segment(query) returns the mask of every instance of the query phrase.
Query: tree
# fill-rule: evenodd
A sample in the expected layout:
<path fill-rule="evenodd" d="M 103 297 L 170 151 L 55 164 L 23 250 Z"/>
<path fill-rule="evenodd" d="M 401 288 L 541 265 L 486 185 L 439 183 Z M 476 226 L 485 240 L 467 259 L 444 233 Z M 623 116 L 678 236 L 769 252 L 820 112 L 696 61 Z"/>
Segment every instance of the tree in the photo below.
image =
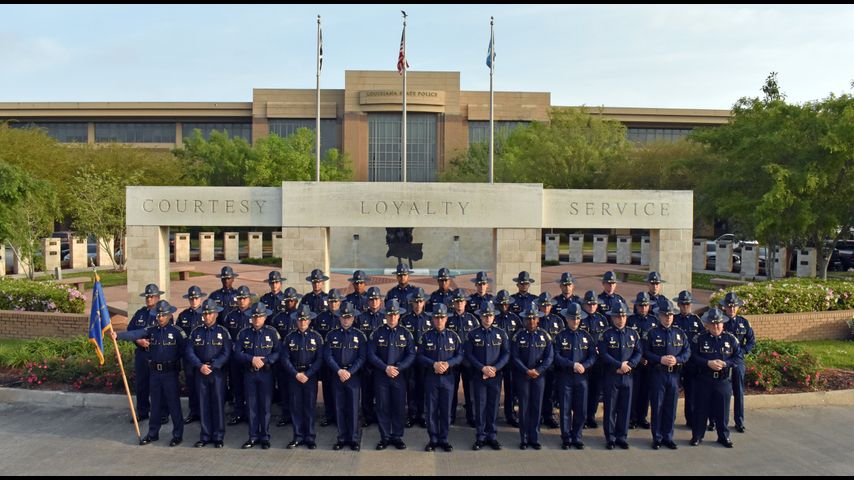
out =
<path fill-rule="evenodd" d="M 198 128 L 192 136 L 184 140 L 183 148 L 174 149 L 173 153 L 179 160 L 185 172 L 185 178 L 199 185 L 222 186 L 239 186 L 246 185 L 246 175 L 255 159 L 251 146 L 243 139 L 239 137 L 229 137 L 227 133 L 216 131 L 211 132 L 210 139 L 205 140 Z"/>

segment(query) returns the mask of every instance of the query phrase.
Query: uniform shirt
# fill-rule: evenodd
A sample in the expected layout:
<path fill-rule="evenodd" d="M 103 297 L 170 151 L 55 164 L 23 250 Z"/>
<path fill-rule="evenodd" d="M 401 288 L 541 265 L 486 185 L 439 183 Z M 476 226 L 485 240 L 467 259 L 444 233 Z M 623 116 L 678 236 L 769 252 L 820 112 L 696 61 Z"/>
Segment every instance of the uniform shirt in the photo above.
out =
<path fill-rule="evenodd" d="M 515 334 L 523 327 L 520 317 L 511 311 L 509 309 L 508 311 L 497 315 L 495 321 L 495 325 L 504 330 L 508 337 L 512 339 Z"/>
<path fill-rule="evenodd" d="M 415 362 L 416 352 L 416 345 L 410 332 L 404 327 L 398 324 L 395 328 L 385 325 L 379 327 L 373 334 L 369 342 L 368 357 L 369 362 L 377 369 L 383 371 L 389 366 L 397 367 L 401 372 L 407 369 Z"/>
<path fill-rule="evenodd" d="M 195 328 L 189 335 L 186 350 L 186 359 L 195 369 L 199 369 L 203 364 L 207 364 L 214 370 L 221 370 L 228 361 L 231 355 L 233 346 L 227 329 L 220 325 L 215 324 L 211 327 L 201 325 Z"/>
<path fill-rule="evenodd" d="M 277 312 L 281 309 L 282 301 L 284 297 L 284 292 L 280 290 L 279 292 L 274 294 L 272 291 L 265 294 L 260 298 L 260 302 L 265 304 L 269 310 L 273 312 Z"/>
<path fill-rule="evenodd" d="M 658 317 L 652 314 L 642 315 L 636 313 L 628 317 L 627 322 L 627 326 L 637 331 L 643 339 L 651 329 L 658 326 Z"/>
<path fill-rule="evenodd" d="M 342 304 L 348 302 L 352 303 L 355 308 L 359 311 L 363 311 L 367 310 L 368 299 L 366 294 L 359 294 L 354 291 L 345 296 L 345 298 Z"/>
<path fill-rule="evenodd" d="M 339 327 L 339 319 L 333 312 L 326 310 L 317 316 L 310 327 L 315 330 L 325 339 L 329 332 Z"/>
<path fill-rule="evenodd" d="M 692 313 L 687 315 L 682 315 L 681 313 L 674 316 L 674 324 L 687 334 L 690 342 L 700 333 L 706 331 L 703 327 L 700 317 L 697 315 Z"/>
<path fill-rule="evenodd" d="M 555 297 L 556 305 L 552 308 L 554 308 L 555 313 L 559 314 L 560 311 L 566 309 L 572 303 L 581 304 L 581 298 L 576 295 L 572 295 L 568 297 L 562 294 Z"/>
<path fill-rule="evenodd" d="M 479 372 L 486 366 L 491 366 L 500 371 L 506 366 L 510 359 L 509 342 L 509 337 L 505 331 L 493 325 L 489 328 L 479 327 L 470 332 L 464 348 L 466 357 L 471 366 Z"/>
<path fill-rule="evenodd" d="M 613 374 L 615 370 L 619 369 L 623 362 L 628 362 L 629 367 L 635 369 L 642 359 L 642 349 L 640 336 L 637 331 L 628 327 L 621 329 L 612 327 L 603 332 L 598 345 L 598 351 L 600 358 L 606 366 L 608 374 Z"/>
<path fill-rule="evenodd" d="M 367 339 L 370 339 L 373 333 L 380 327 L 386 324 L 385 314 L 384 310 L 380 310 L 373 312 L 369 309 L 358 316 L 353 326 L 360 330 L 364 334 Z"/>
<path fill-rule="evenodd" d="M 346 329 L 340 327 L 331 331 L 326 338 L 324 349 L 324 360 L 333 372 L 337 372 L 342 369 L 354 374 L 358 372 L 365 364 L 367 356 L 368 342 L 366 337 L 361 331 L 354 327 Z"/>
<path fill-rule="evenodd" d="M 141 329 L 123 332 L 118 335 L 118 338 L 122 340 L 135 341 L 141 339 L 147 339 L 149 342 L 149 360 L 153 363 L 169 363 L 176 364 L 183 356 L 185 352 L 185 347 L 186 335 L 182 330 L 171 323 L 163 327 L 157 326 L 152 326 Z"/>
<path fill-rule="evenodd" d="M 232 339 L 236 339 L 239 332 L 251 326 L 251 309 L 247 308 L 245 311 L 233 310 L 226 316 L 221 324 L 227 329 Z"/>
<path fill-rule="evenodd" d="M 421 338 L 417 351 L 417 360 L 420 365 L 428 369 L 429 373 L 434 374 L 433 364 L 437 362 L 447 362 L 450 368 L 444 375 L 453 373 L 453 368 L 461 364 L 464 358 L 464 353 L 461 339 L 455 332 L 445 329 L 440 332 L 435 328 L 424 333 Z"/>
<path fill-rule="evenodd" d="M 541 318 L 538 326 L 549 334 L 551 338 L 555 338 L 565 327 L 564 319 L 555 313 L 550 313 L 550 314 Z"/>
<path fill-rule="evenodd" d="M 595 364 L 597 357 L 595 340 L 591 334 L 580 329 L 573 330 L 568 328 L 565 329 L 556 336 L 553 343 L 554 351 L 554 363 L 559 371 L 570 372 L 574 372 L 575 363 L 581 364 L 585 370 L 589 369 Z"/>
<path fill-rule="evenodd" d="M 448 306 L 449 312 L 451 309 L 451 302 L 452 294 L 451 290 L 442 291 L 437 289 L 430 296 L 425 308 L 426 311 L 432 312 L 435 305 L 440 304 L 444 304 Z"/>
<path fill-rule="evenodd" d="M 237 290 L 233 288 L 227 288 L 223 287 L 211 293 L 208 297 L 208 299 L 212 299 L 216 301 L 219 306 L 224 308 L 228 308 L 231 302 L 232 297 L 237 293 Z"/>
<path fill-rule="evenodd" d="M 732 334 L 725 331 L 719 336 L 715 336 L 707 331 L 695 336 L 691 349 L 692 353 L 691 360 L 701 373 L 710 374 L 714 371 L 706 364 L 710 360 L 723 360 L 726 364 L 725 368 L 730 369 L 734 367 L 739 367 L 743 365 L 743 351 L 740 346 L 738 339 Z M 729 372 L 724 372 L 727 377 Z"/>
<path fill-rule="evenodd" d="M 653 294 L 649 292 L 647 292 L 650 298 L 650 302 L 652 306 L 658 305 L 661 302 L 667 298 L 664 295 L 660 294 Z"/>
<path fill-rule="evenodd" d="M 290 333 L 295 330 L 295 323 L 291 317 L 291 313 L 284 310 L 281 310 L 271 316 L 266 318 L 265 325 L 269 325 L 275 329 L 281 338 L 285 338 Z"/>
<path fill-rule="evenodd" d="M 328 294 L 322 291 L 319 293 L 314 293 L 313 291 L 303 296 L 299 303 L 299 306 L 308 305 L 311 311 L 316 314 L 319 314 L 326 310 Z"/>
<path fill-rule="evenodd" d="M 726 331 L 734 335 L 739 341 L 741 349 L 744 355 L 750 354 L 755 347 L 755 337 L 754 332 L 747 319 L 738 315 L 734 318 L 731 318 L 725 325 L 725 331 Z"/>
<path fill-rule="evenodd" d="M 187 308 L 179 314 L 175 324 L 180 328 L 189 336 L 193 329 L 199 326 L 203 323 L 201 309 L 193 309 Z"/>
<path fill-rule="evenodd" d="M 553 364 L 553 348 L 551 339 L 548 333 L 539 328 L 532 332 L 526 329 L 520 330 L 513 338 L 511 349 L 512 364 L 515 371 L 524 374 L 529 370 L 536 370 L 541 376 Z"/>
<path fill-rule="evenodd" d="M 129 322 L 127 327 L 127 331 L 132 331 L 144 329 L 157 325 L 156 315 L 153 308 L 143 307 L 137 310 Z M 137 352 L 146 350 L 146 349 L 138 345 L 137 346 Z"/>
<path fill-rule="evenodd" d="M 602 314 L 597 311 L 592 313 L 588 314 L 587 318 L 583 319 L 579 328 L 582 330 L 587 331 L 593 338 L 597 345 L 602 335 L 609 327 L 608 319 Z"/>
<path fill-rule="evenodd" d="M 322 337 L 316 330 L 309 329 L 304 332 L 297 330 L 290 333 L 284 339 L 282 343 L 282 350 L 280 362 L 290 378 L 294 378 L 298 373 L 303 373 L 311 379 L 315 379 L 323 364 L 323 350 L 324 342 Z"/>
<path fill-rule="evenodd" d="M 386 297 L 386 301 L 396 298 L 401 306 L 404 306 L 409 304 L 408 296 L 415 291 L 415 287 L 409 284 L 402 286 L 398 285 L 392 288 L 387 292 Z"/>
<path fill-rule="evenodd" d="M 460 314 L 449 312 L 449 316 L 447 322 L 447 329 L 456 333 L 464 343 L 468 340 L 468 334 L 472 331 L 479 327 L 480 323 L 476 317 L 472 314 L 467 312 Z"/>
<path fill-rule="evenodd" d="M 616 300 L 620 301 L 627 304 L 624 298 L 620 295 L 616 293 L 610 295 L 603 292 L 598 295 L 598 299 L 599 305 L 598 311 L 602 313 L 602 314 L 606 314 L 610 309 L 611 304 Z"/>
<path fill-rule="evenodd" d="M 257 330 L 251 326 L 243 329 L 238 334 L 234 342 L 234 353 L 237 360 L 252 369 L 252 361 L 253 357 L 263 357 L 265 368 L 274 364 L 279 360 L 281 339 L 275 329 L 269 326 L 265 325 Z"/>
<path fill-rule="evenodd" d="M 690 340 L 685 332 L 678 327 L 672 325 L 666 328 L 660 325 L 650 330 L 643 341 L 643 355 L 648 360 L 651 365 L 661 365 L 661 357 L 670 355 L 675 357 L 678 365 L 683 366 L 690 358 Z"/>
<path fill-rule="evenodd" d="M 467 312 L 477 316 L 475 312 L 480 309 L 484 301 L 494 301 L 494 296 L 489 293 L 484 294 L 486 295 L 482 295 L 475 293 L 468 297 L 466 308 Z"/>
<path fill-rule="evenodd" d="M 420 342 L 420 339 L 423 334 L 433 328 L 432 317 L 425 312 L 417 315 L 411 312 L 400 318 L 400 324 L 409 331 L 412 335 L 417 346 Z"/>
<path fill-rule="evenodd" d="M 512 311 L 517 314 L 517 315 L 523 311 L 527 311 L 534 302 L 539 296 L 528 293 L 523 293 L 517 292 L 517 293 L 510 295 L 515 301 L 511 306 Z"/>

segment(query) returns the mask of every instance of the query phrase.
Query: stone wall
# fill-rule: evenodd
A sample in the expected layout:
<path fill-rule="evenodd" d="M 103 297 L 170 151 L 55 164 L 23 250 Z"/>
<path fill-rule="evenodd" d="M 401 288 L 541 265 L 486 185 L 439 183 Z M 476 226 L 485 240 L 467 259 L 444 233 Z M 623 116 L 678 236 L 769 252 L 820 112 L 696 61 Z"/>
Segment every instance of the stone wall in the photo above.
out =
<path fill-rule="evenodd" d="M 505 289 L 514 293 L 516 289 L 513 279 L 522 271 L 528 271 L 536 282 L 530 286 L 530 293 L 540 293 L 542 281 L 541 274 L 541 250 L 540 229 L 496 229 L 494 237 L 495 264 L 494 271 L 496 276 L 495 281 L 494 291 Z"/>
<path fill-rule="evenodd" d="M 849 338 L 850 332 L 846 322 L 854 316 L 854 310 L 847 310 L 843 311 L 813 312 L 782 314 L 758 315 L 745 315 L 754 330 L 757 339 L 767 339 L 793 341 L 810 340 L 845 339 Z"/>
<path fill-rule="evenodd" d="M 0 338 L 7 339 L 30 339 L 42 337 L 67 338 L 88 334 L 88 315 L 78 314 L 8 311 L 0 310 Z"/>
<path fill-rule="evenodd" d="M 310 291 L 312 285 L 304 280 L 313 269 L 319 268 L 328 274 L 329 270 L 329 229 L 322 227 L 286 227 L 282 229 L 283 234 L 282 243 L 282 276 L 289 279 L 288 285 L 293 287 L 300 293 L 306 293 Z M 323 289 L 328 291 L 330 282 L 326 282 Z"/>

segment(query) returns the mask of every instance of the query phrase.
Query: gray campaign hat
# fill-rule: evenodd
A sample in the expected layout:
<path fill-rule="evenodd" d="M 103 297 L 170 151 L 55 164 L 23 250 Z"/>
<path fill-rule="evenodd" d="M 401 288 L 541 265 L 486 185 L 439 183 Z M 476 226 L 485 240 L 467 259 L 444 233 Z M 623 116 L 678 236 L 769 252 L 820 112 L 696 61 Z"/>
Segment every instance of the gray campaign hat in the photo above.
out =
<path fill-rule="evenodd" d="M 406 310 L 402 308 L 397 298 L 393 298 L 386 303 L 385 310 L 385 315 L 392 314 L 397 314 L 402 315 L 406 313 Z"/>
<path fill-rule="evenodd" d="M 495 303 L 499 304 L 503 304 L 510 305 L 515 303 L 515 300 L 510 293 L 506 290 L 500 290 L 496 295 L 495 299 Z"/>
<path fill-rule="evenodd" d="M 516 278 L 512 279 L 514 283 L 521 284 L 530 284 L 535 283 L 535 280 L 531 278 L 530 273 L 526 271 L 521 271 Z"/>
<path fill-rule="evenodd" d="M 143 293 L 138 296 L 143 297 L 159 296 L 165 294 L 165 292 L 160 290 L 156 284 L 148 284 L 145 288 Z"/>
<path fill-rule="evenodd" d="M 475 313 L 479 316 L 485 316 L 483 315 L 491 316 L 495 316 L 497 313 L 494 301 L 486 300 L 481 303 L 479 310 Z"/>
<path fill-rule="evenodd" d="M 382 298 L 382 294 L 379 288 L 377 287 L 371 287 L 367 290 L 366 295 L 368 299 L 371 299 Z"/>
<path fill-rule="evenodd" d="M 221 273 L 216 275 L 217 278 L 236 278 L 240 276 L 234 272 L 232 267 L 230 266 L 225 266 L 221 268 Z"/>
<path fill-rule="evenodd" d="M 627 305 L 623 302 L 619 300 L 615 300 L 610 306 L 610 308 L 607 313 L 608 316 L 612 316 L 629 315 L 629 309 Z"/>
<path fill-rule="evenodd" d="M 593 304 L 598 304 L 599 303 L 598 298 L 594 290 L 588 290 L 584 295 L 583 299 L 583 303 L 590 305 Z"/>
<path fill-rule="evenodd" d="M 327 302 L 334 301 L 342 301 L 345 297 L 339 289 L 331 289 L 327 297 Z"/>
<path fill-rule="evenodd" d="M 437 280 L 450 280 L 452 277 L 448 268 L 443 267 L 438 270 L 437 274 L 433 278 Z"/>
<path fill-rule="evenodd" d="M 616 274 L 612 271 L 608 271 L 603 275 L 602 282 L 605 283 L 617 283 L 617 279 Z"/>
<path fill-rule="evenodd" d="M 541 318 L 545 316 L 545 314 L 537 309 L 533 305 L 521 313 L 520 317 L 524 319 L 531 318 Z"/>
<path fill-rule="evenodd" d="M 282 302 L 298 300 L 300 297 L 295 288 L 289 287 L 284 290 L 283 295 Z"/>
<path fill-rule="evenodd" d="M 314 320 L 317 316 L 311 309 L 309 305 L 304 305 L 291 314 L 291 318 L 295 321 L 301 319 L 305 319 Z"/>
<path fill-rule="evenodd" d="M 240 286 L 234 296 L 235 299 L 240 298 L 250 298 L 252 295 L 248 286 Z"/>
<path fill-rule="evenodd" d="M 268 275 L 267 283 L 270 284 L 277 282 L 282 282 L 286 280 L 286 278 L 283 278 L 280 272 L 278 271 L 271 271 Z"/>
<path fill-rule="evenodd" d="M 437 304 L 433 306 L 432 316 L 435 317 L 446 317 L 448 316 L 448 312 L 447 305 L 443 304 Z"/>
<path fill-rule="evenodd" d="M 653 310 L 656 315 L 660 314 L 673 315 L 679 311 L 674 304 L 669 299 L 665 298 L 661 298 L 655 306 Z"/>
<path fill-rule="evenodd" d="M 575 279 L 574 278 L 570 272 L 563 272 L 559 280 L 555 282 L 559 284 L 562 285 L 574 284 L 575 283 Z"/>
<path fill-rule="evenodd" d="M 177 311 L 177 308 L 169 304 L 169 302 L 165 300 L 161 300 L 156 303 L 155 309 L 155 315 L 160 316 L 169 315 Z"/>
<path fill-rule="evenodd" d="M 398 264 L 395 271 L 395 275 L 398 276 L 407 275 L 411 274 L 411 271 L 408 266 L 402 263 Z"/>
<path fill-rule="evenodd" d="M 451 300 L 453 302 L 462 301 L 466 301 L 468 300 L 468 296 L 465 291 L 461 288 L 458 288 L 452 291 Z"/>
<path fill-rule="evenodd" d="M 325 275 L 323 271 L 319 269 L 314 269 L 306 279 L 307 282 L 324 282 L 330 279 Z"/>
<path fill-rule="evenodd" d="M 646 279 L 647 283 L 663 283 L 663 282 L 659 273 L 655 271 L 651 271 L 648 275 Z"/>
<path fill-rule="evenodd" d="M 679 304 L 692 304 L 694 300 L 692 295 L 690 291 L 684 290 L 678 293 L 678 297 L 672 299 Z"/>
<path fill-rule="evenodd" d="M 250 308 L 251 316 L 254 317 L 265 316 L 269 316 L 273 313 L 271 310 L 267 309 L 266 305 L 262 302 L 258 302 L 253 304 Z"/>
<path fill-rule="evenodd" d="M 346 302 L 342 304 L 340 309 L 336 312 L 336 316 L 343 317 L 355 317 L 360 313 L 353 304 L 352 302 Z"/>
<path fill-rule="evenodd" d="M 579 304 L 573 302 L 568 305 L 565 309 L 561 310 L 561 314 L 564 318 L 569 319 L 581 320 L 586 319 L 588 315 L 584 312 Z"/>
<path fill-rule="evenodd" d="M 737 306 L 739 307 L 744 305 L 744 302 L 739 298 L 735 292 L 728 292 L 724 297 L 724 298 L 720 300 L 719 305 L 724 306 Z"/>
<path fill-rule="evenodd" d="M 636 298 L 632 303 L 635 305 L 650 305 L 651 303 L 651 298 L 648 292 L 639 292 L 636 297 Z"/>
<path fill-rule="evenodd" d="M 203 302 L 201 309 L 201 313 L 205 314 L 210 313 L 219 313 L 224 310 L 224 309 L 217 304 L 216 300 L 212 299 L 208 299 Z"/>
<path fill-rule="evenodd" d="M 418 301 L 424 301 L 428 298 L 424 289 L 419 287 L 414 290 L 408 295 L 407 300 L 411 303 Z"/>
<path fill-rule="evenodd" d="M 492 281 L 488 276 L 486 272 L 482 271 L 481 271 L 476 274 L 476 276 L 471 281 L 476 284 L 488 284 L 492 282 Z"/>
<path fill-rule="evenodd" d="M 711 308 L 705 312 L 701 318 L 701 321 L 705 324 L 711 324 L 720 323 L 724 324 L 728 322 L 729 318 L 718 308 Z"/>
<path fill-rule="evenodd" d="M 537 298 L 534 303 L 539 306 L 543 306 L 550 305 L 554 306 L 557 303 L 551 296 L 548 292 L 542 292 Z"/>
<path fill-rule="evenodd" d="M 200 287 L 196 286 L 192 286 L 188 289 L 188 293 L 181 297 L 185 299 L 197 298 L 201 298 L 207 295 L 201 291 Z"/>
<path fill-rule="evenodd" d="M 366 273 L 361 270 L 356 270 L 351 278 L 348 279 L 349 282 L 354 283 L 365 283 L 370 280 Z"/>

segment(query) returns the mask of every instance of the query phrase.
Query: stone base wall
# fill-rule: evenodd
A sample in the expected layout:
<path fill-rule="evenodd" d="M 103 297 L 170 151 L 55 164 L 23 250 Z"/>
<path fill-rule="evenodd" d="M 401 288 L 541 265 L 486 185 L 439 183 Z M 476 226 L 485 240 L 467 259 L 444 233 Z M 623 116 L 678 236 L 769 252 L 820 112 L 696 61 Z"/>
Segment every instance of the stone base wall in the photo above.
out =
<path fill-rule="evenodd" d="M 0 338 L 7 339 L 30 339 L 43 337 L 66 338 L 88 334 L 88 315 L 76 314 L 9 311 L 0 311 Z"/>

